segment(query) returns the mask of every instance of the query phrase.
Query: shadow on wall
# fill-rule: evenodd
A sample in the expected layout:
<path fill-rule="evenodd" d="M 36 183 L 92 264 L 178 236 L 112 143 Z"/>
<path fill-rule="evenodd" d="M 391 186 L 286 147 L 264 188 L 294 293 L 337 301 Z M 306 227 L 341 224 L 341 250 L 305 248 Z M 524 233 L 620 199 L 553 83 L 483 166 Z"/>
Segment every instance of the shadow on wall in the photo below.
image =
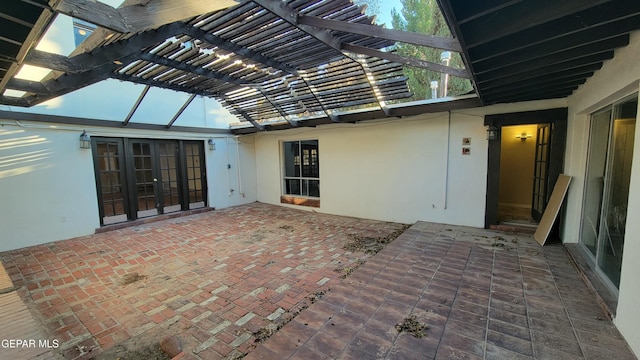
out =
<path fill-rule="evenodd" d="M 24 135 L 25 131 L 20 129 L 14 130 L 0 129 L 0 151 L 3 155 L 0 158 L 0 179 L 21 175 L 52 167 L 53 165 L 46 160 L 51 157 L 52 153 L 49 149 L 42 149 L 42 145 L 50 143 L 51 141 L 43 137 L 36 135 Z"/>

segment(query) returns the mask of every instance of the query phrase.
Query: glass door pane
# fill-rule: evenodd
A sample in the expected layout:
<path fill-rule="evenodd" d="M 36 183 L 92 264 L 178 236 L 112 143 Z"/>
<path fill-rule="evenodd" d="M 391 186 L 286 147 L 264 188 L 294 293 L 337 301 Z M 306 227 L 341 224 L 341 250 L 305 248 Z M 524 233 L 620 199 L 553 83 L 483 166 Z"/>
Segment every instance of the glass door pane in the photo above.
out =
<path fill-rule="evenodd" d="M 633 153 L 637 107 L 637 99 L 616 106 L 614 110 L 614 119 L 612 128 L 611 145 L 609 149 L 609 155 L 605 189 L 606 193 L 603 199 L 603 207 L 601 217 L 601 231 L 599 244 L 598 265 L 616 287 L 619 286 L 625 232 L 627 208 L 631 173 L 631 166 Z"/>
<path fill-rule="evenodd" d="M 186 173 L 187 187 L 188 208 L 191 209 L 204 207 L 206 203 L 205 200 L 206 193 L 205 178 L 204 156 L 203 149 L 203 143 L 195 141 L 184 141 Z"/>
<path fill-rule="evenodd" d="M 531 216 L 535 221 L 539 221 L 541 219 L 547 204 L 547 187 L 546 185 L 548 180 L 547 176 L 549 160 L 549 154 L 548 150 L 551 134 L 551 124 L 539 124 L 537 127 L 535 154 L 534 169 L 532 203 Z"/>
<path fill-rule="evenodd" d="M 180 195 L 178 177 L 178 163 L 177 159 L 178 149 L 178 144 L 174 141 L 162 141 L 158 143 L 158 154 L 160 166 L 160 172 L 159 183 L 161 199 L 162 212 L 165 213 L 177 211 L 181 211 Z"/>
<path fill-rule="evenodd" d="M 601 207 L 604 188 L 604 181 L 611 115 L 611 109 L 592 115 L 590 134 L 586 176 L 585 181 L 585 188 L 580 242 L 595 256 L 596 255 L 597 243 L 599 232 Z"/>
<path fill-rule="evenodd" d="M 94 166 L 96 174 L 96 180 L 99 193 L 99 210 L 102 224 L 107 225 L 128 220 L 128 208 L 126 200 L 126 190 L 124 173 L 123 146 L 122 140 L 116 139 L 103 139 L 93 138 L 94 146 Z"/>
<path fill-rule="evenodd" d="M 156 196 L 156 185 L 158 181 L 154 173 L 154 158 L 152 152 L 152 145 L 150 141 L 133 141 L 131 144 L 134 169 L 134 176 L 135 180 L 134 189 L 134 194 L 136 201 L 137 216 L 138 218 L 156 215 L 158 214 L 159 203 Z"/>

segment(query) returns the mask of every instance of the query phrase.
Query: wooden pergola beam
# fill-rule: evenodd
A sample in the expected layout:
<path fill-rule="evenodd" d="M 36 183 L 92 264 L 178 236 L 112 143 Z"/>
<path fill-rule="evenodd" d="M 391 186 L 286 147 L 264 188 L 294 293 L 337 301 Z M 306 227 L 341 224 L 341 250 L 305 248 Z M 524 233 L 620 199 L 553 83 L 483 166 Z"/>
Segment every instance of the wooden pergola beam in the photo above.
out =
<path fill-rule="evenodd" d="M 260 54 L 242 46 L 238 45 L 195 27 L 184 24 L 180 27 L 183 34 L 234 53 L 245 58 L 255 61 L 262 64 L 285 72 L 291 74 L 295 74 L 297 69 Z"/>
<path fill-rule="evenodd" d="M 530 6 L 530 2 L 521 2 L 515 3 L 511 6 L 488 13 L 481 17 L 458 25 L 465 30 L 468 35 L 465 38 L 466 48 L 472 48 L 533 27 L 539 25 L 547 23 L 553 20 L 569 16 L 583 10 L 591 8 L 605 3 L 612 0 L 565 0 L 560 2 L 553 0 L 538 0 L 535 6 Z"/>
<path fill-rule="evenodd" d="M 461 52 L 461 47 L 459 43 L 456 39 L 430 35 L 421 34 L 392 29 L 387 29 L 380 26 L 348 22 L 317 17 L 301 15 L 297 17 L 298 24 L 303 24 L 320 28 L 362 35 L 394 41 L 452 51 Z"/>
<path fill-rule="evenodd" d="M 470 79 L 471 75 L 464 69 L 459 69 L 428 61 L 406 57 L 361 46 L 348 43 L 343 43 L 342 48 L 347 51 L 379 58 L 406 65 L 422 68 L 436 72 L 445 73 L 457 77 Z"/>
<path fill-rule="evenodd" d="M 91 0 L 61 0 L 51 7 L 53 11 L 74 17 L 117 32 L 124 33 L 137 32 L 161 26 L 166 24 L 225 9 L 236 5 L 241 1 L 227 0 L 184 0 L 180 1 L 166 0 L 152 0 L 142 4 L 133 5 L 116 8 L 100 2 Z"/>

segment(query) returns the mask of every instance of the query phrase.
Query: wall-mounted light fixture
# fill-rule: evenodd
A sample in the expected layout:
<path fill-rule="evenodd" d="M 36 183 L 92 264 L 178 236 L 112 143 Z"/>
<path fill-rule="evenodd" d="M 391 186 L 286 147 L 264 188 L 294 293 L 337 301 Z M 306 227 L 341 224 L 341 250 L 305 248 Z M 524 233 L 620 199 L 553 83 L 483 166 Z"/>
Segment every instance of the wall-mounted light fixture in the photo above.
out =
<path fill-rule="evenodd" d="M 487 128 L 487 140 L 491 141 L 499 139 L 498 138 L 498 128 L 492 125 L 489 125 Z"/>
<path fill-rule="evenodd" d="M 209 150 L 215 150 L 215 143 L 212 138 L 209 138 L 207 142 L 208 144 Z"/>
<path fill-rule="evenodd" d="M 80 144 L 80 148 L 83 149 L 90 149 L 91 147 L 91 143 L 89 135 L 88 135 L 84 129 L 79 138 Z"/>
<path fill-rule="evenodd" d="M 527 139 L 528 138 L 532 138 L 532 135 L 525 133 L 521 133 L 520 135 L 516 135 L 515 137 L 521 139 L 523 141 Z"/>

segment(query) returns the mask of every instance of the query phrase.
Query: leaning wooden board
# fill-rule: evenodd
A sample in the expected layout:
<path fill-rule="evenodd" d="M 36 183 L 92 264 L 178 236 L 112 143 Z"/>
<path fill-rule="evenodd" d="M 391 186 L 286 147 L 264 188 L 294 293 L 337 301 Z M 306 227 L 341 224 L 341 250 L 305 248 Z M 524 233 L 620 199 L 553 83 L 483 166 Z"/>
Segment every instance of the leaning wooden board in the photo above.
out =
<path fill-rule="evenodd" d="M 546 208 L 535 233 L 534 238 L 540 245 L 544 245 L 548 237 L 552 227 L 558 214 L 568 189 L 571 177 L 566 175 L 559 175 Z"/>

